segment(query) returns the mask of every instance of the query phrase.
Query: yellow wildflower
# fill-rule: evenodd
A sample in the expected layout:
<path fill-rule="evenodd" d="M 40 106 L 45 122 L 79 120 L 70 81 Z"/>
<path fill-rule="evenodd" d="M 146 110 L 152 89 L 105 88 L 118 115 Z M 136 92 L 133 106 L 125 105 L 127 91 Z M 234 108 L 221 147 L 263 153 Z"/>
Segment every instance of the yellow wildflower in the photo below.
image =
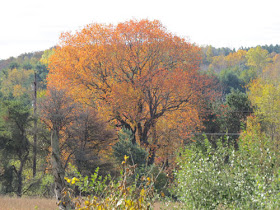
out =
<path fill-rule="evenodd" d="M 90 204 L 90 203 L 87 199 L 85 202 L 86 207 L 87 206 L 91 205 Z"/>
<path fill-rule="evenodd" d="M 125 161 L 130 157 L 125 155 L 124 158 Z"/>

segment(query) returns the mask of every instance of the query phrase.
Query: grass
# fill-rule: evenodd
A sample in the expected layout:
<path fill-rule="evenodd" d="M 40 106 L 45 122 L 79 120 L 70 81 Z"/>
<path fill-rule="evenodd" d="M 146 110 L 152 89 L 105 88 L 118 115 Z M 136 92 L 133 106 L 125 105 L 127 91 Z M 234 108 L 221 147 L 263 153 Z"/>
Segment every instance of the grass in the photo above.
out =
<path fill-rule="evenodd" d="M 55 199 L 38 198 L 22 197 L 24 198 L 10 197 L 3 196 L 5 197 L 0 197 L 0 209 L 7 210 L 34 210 L 32 209 L 39 210 L 56 210 L 58 209 Z"/>
<path fill-rule="evenodd" d="M 0 196 L 0 209 L 7 210 L 58 210 L 55 199 L 25 197 L 19 198 L 16 197 Z M 178 203 L 171 203 L 167 206 L 166 203 L 158 202 L 156 202 L 153 207 L 154 210 L 159 210 L 176 209 L 180 209 L 183 207 Z"/>
<path fill-rule="evenodd" d="M 167 210 L 176 209 L 180 210 L 178 209 L 183 209 L 184 205 L 182 203 L 176 202 L 155 202 L 153 206 L 153 210 Z"/>

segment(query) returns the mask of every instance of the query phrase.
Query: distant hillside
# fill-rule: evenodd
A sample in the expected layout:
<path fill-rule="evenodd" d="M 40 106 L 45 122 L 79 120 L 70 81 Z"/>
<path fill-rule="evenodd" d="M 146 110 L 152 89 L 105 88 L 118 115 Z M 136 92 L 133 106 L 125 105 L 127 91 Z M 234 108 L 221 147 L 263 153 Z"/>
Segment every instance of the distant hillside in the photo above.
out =
<path fill-rule="evenodd" d="M 272 52 L 279 54 L 280 52 L 280 45 L 276 44 L 277 45 L 272 45 L 272 44 L 270 45 L 262 45 L 261 48 L 266 50 L 270 53 L 274 53 Z M 248 51 L 251 47 L 247 48 L 240 48 L 245 50 Z"/>
<path fill-rule="evenodd" d="M 0 71 L 2 71 L 4 69 L 8 68 L 12 65 L 22 65 L 36 63 L 40 60 L 44 52 L 45 51 L 36 51 L 38 52 L 24 53 L 19 56 L 15 58 L 16 57 L 11 57 L 7 59 L 3 60 L 0 60 Z"/>
<path fill-rule="evenodd" d="M 28 64 L 34 64 L 38 62 L 41 58 L 44 52 L 45 51 L 35 51 L 37 52 L 24 53 L 17 57 L 11 57 L 7 59 L 1 60 L 0 61 L 0 71 L 7 68 L 11 67 L 13 65 L 17 65 L 22 66 Z M 236 49 L 231 49 L 227 47 L 216 48 L 209 45 L 207 46 L 202 46 L 202 51 L 204 55 L 203 63 L 207 64 L 206 57 L 207 50 L 208 50 L 210 46 L 212 50 L 212 56 L 217 56 L 222 55 L 226 56 L 230 54 L 231 53 L 236 52 Z M 265 45 L 261 46 L 261 48 L 266 50 L 270 53 L 275 53 L 279 54 L 280 52 L 280 45 L 276 44 L 277 45 Z M 240 49 L 246 50 L 247 51 L 251 48 L 255 48 L 253 47 L 241 47 Z M 50 48 L 51 49 L 54 47 Z"/>

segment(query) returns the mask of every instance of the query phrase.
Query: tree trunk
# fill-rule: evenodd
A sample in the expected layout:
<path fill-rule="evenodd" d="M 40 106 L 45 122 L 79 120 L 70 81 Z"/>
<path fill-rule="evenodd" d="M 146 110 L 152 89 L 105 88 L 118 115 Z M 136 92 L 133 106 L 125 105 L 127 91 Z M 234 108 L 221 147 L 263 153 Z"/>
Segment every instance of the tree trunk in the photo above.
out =
<path fill-rule="evenodd" d="M 156 145 L 151 145 L 150 148 L 149 152 L 148 163 L 147 163 L 149 166 L 153 164 L 154 164 L 155 157 L 156 151 Z"/>
<path fill-rule="evenodd" d="M 54 190 L 57 202 L 58 205 L 60 210 L 64 210 L 68 208 L 66 208 L 65 196 L 62 195 L 62 193 L 65 187 L 65 182 L 64 178 L 65 174 L 60 157 L 59 138 L 59 136 L 58 131 L 52 131 L 51 142 L 52 151 L 51 155 L 52 165 L 52 171 L 54 178 L 55 185 L 55 189 Z"/>
<path fill-rule="evenodd" d="M 132 144 L 136 144 L 136 127 L 133 131 L 132 129 Z"/>
<path fill-rule="evenodd" d="M 20 197 L 22 196 L 22 175 L 23 165 L 22 161 L 21 161 L 19 169 L 17 172 L 18 181 L 17 196 Z"/>
<path fill-rule="evenodd" d="M 17 196 L 20 197 L 22 196 L 22 184 L 23 186 L 22 180 L 22 176 L 23 168 L 28 158 L 28 153 L 21 159 L 20 160 L 20 166 L 17 172 L 16 168 L 15 170 L 17 175 L 18 181 Z"/>
<path fill-rule="evenodd" d="M 156 130 L 156 127 L 155 122 L 153 122 L 151 127 L 152 133 L 152 144 L 150 144 L 149 156 L 148 161 L 148 165 L 150 165 L 154 164 L 155 158 L 158 142 Z"/>

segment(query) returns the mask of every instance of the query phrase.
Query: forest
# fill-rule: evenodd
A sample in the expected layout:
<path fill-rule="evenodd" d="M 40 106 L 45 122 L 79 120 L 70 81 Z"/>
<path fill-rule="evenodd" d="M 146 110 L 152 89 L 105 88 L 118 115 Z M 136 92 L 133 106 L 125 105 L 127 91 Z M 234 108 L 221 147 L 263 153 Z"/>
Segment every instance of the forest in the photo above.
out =
<path fill-rule="evenodd" d="M 39 52 L 25 53 L 19 56 L 0 61 L 0 195 L 4 196 L 56 198 L 58 209 L 152 209 L 155 203 L 159 203 L 167 209 L 175 209 L 175 205 L 179 205 L 178 209 L 276 209 L 280 207 L 280 156 L 279 152 L 280 110 L 280 45 L 270 45 L 236 49 L 199 46 L 170 32 L 157 20 L 132 20 L 115 25 L 89 24 L 79 31 L 63 33 L 57 46 Z"/>

